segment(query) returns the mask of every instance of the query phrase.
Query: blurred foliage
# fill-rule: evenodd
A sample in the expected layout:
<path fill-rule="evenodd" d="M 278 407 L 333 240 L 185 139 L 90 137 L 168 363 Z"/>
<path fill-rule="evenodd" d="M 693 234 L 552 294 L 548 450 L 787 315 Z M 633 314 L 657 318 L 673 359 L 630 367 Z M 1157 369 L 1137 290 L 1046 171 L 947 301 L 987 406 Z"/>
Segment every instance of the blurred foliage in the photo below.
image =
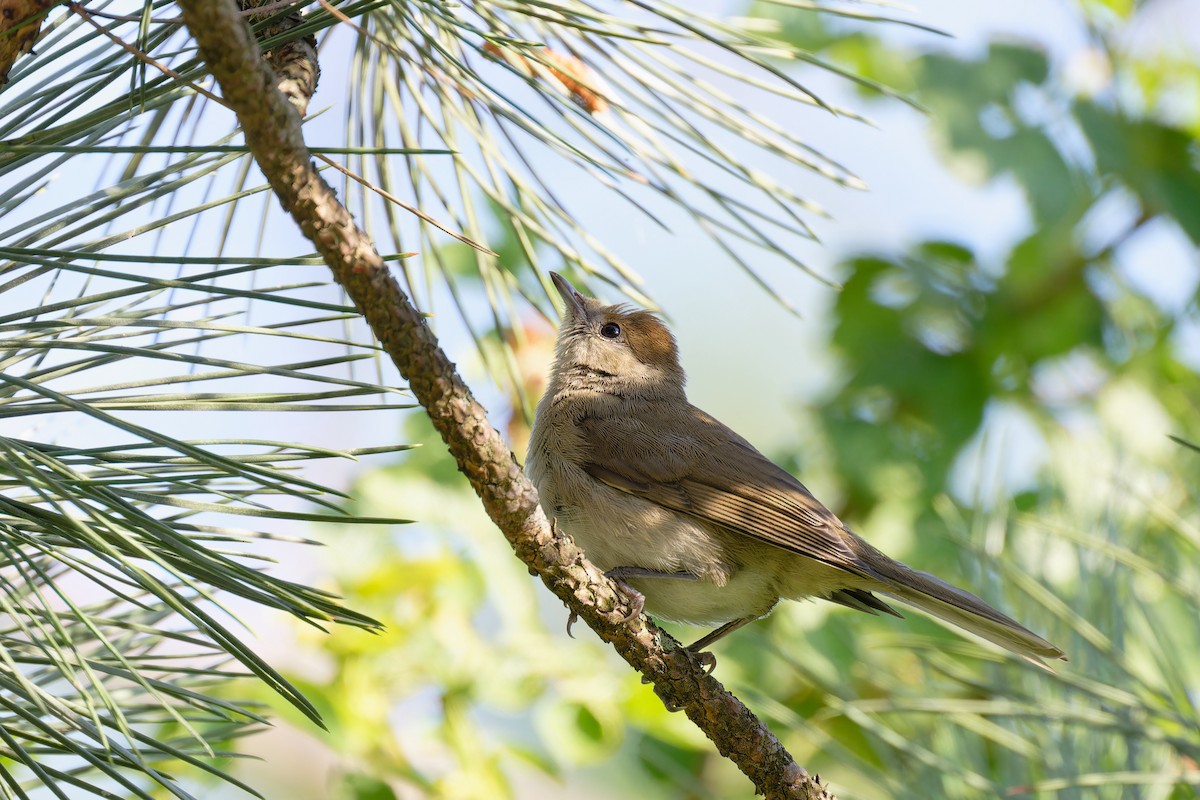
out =
<path fill-rule="evenodd" d="M 722 644 L 718 675 L 770 721 L 802 765 L 821 772 L 842 798 L 928 797 L 1189 798 L 1200 784 L 1200 533 L 1196 452 L 1168 440 L 1199 441 L 1200 358 L 1185 349 L 1199 325 L 1193 248 L 1200 242 L 1200 120 L 1165 102 L 1168 84 L 1200 80 L 1196 59 L 1131 51 L 1121 36 L 1141 10 L 1129 1 L 1081 4 L 1079 22 L 1092 38 L 1084 79 L 1073 79 L 1036 44 L 995 41 L 971 58 L 909 51 L 782 3 L 753 7 L 781 38 L 816 57 L 911 93 L 929 112 L 930 134 L 965 179 L 1018 186 L 1027 203 L 1027 231 L 1001 253 L 985 256 L 971 239 L 918 241 L 903 252 L 862 254 L 844 262 L 844 289 L 833 300 L 831 344 L 841 358 L 839 378 L 808 416 L 811 437 L 802 452 L 774 454 L 801 474 L 824 474 L 841 489 L 836 511 L 882 546 L 977 591 L 1065 648 L 1072 660 L 1048 675 L 914 616 L 901 625 L 817 604 L 791 604 Z M 338 752 L 363 769 L 346 775 L 341 797 L 391 797 L 369 775 L 385 778 L 401 796 L 452 798 L 540 796 L 674 798 L 745 797 L 747 785 L 685 722 L 670 714 L 591 635 L 568 643 L 559 631 L 565 617 L 512 558 L 432 443 L 431 451 L 362 478 L 355 512 L 374 516 L 413 515 L 425 521 L 384 538 L 346 535 L 338 588 L 387 625 L 386 634 L 341 636 L 327 680 L 299 681 L 328 711 Z M 1188 296 L 1164 297 L 1139 251 L 1193 254 L 1172 271 L 1192 275 Z M 529 322 L 516 349 L 530 396 L 549 355 L 550 335 L 540 322 Z M 998 460 L 1015 452 L 1030 466 L 1022 475 L 993 475 Z M 521 442 L 522 415 L 517 412 L 509 435 Z"/>
<path fill-rule="evenodd" d="M 904 686 L 880 681 L 867 691 L 830 685 L 825 691 L 854 701 L 836 713 L 874 730 L 874 742 L 852 755 L 878 765 L 879 773 L 942 796 L 1194 797 L 1200 748 L 1200 668 L 1196 663 L 1197 571 L 1195 456 L 1168 443 L 1166 433 L 1196 434 L 1200 380 L 1183 332 L 1198 325 L 1195 257 L 1144 276 L 1147 247 L 1186 258 L 1199 241 L 1200 173 L 1194 120 L 1162 117 L 1148 64 L 1114 45 L 1118 30 L 1092 21 L 1094 68 L 1112 84 L 1083 93 L 1034 45 L 995 41 L 974 61 L 930 53 L 909 58 L 907 72 L 948 160 L 979 181 L 1008 180 L 1023 192 L 1029 209 L 1028 232 L 998 257 L 983 258 L 969 241 L 925 241 L 898 255 L 863 256 L 848 260 L 846 286 L 835 302 L 832 343 L 842 357 L 845 379 L 817 413 L 831 471 L 844 483 L 845 516 L 863 525 L 904 508 L 911 512 L 910 540 L 919 536 L 921 565 L 939 569 L 937 541 L 959 540 L 971 584 L 1038 625 L 1054 618 L 1049 634 L 1073 659 L 1054 676 L 1014 677 L 1012 669 L 971 671 L 938 655 L 926 667 L 954 680 L 939 691 L 923 680 Z M 1007 481 L 987 480 L 988 452 L 1021 451 L 1033 469 Z M 1189 274 L 1192 296 L 1164 298 L 1154 283 Z M 869 55 L 860 47 L 855 65 L 867 71 L 889 59 Z M 968 493 L 955 477 L 974 467 L 977 475 Z"/>

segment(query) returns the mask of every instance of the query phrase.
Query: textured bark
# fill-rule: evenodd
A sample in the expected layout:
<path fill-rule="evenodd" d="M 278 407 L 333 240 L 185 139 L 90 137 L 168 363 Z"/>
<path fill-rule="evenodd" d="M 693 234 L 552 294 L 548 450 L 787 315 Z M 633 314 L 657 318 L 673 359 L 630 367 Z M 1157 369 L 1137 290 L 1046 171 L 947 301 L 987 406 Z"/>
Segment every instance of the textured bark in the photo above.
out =
<path fill-rule="evenodd" d="M 277 88 L 299 112 L 302 117 L 306 114 L 308 105 L 316 89 L 320 74 L 315 35 L 308 34 L 292 38 L 264 52 L 264 56 L 276 74 Z M 260 42 L 273 39 L 299 26 L 305 18 L 297 10 L 281 16 L 269 10 L 263 14 L 250 14 L 250 22 L 254 24 L 273 19 L 272 23 L 256 32 Z M 273 0 L 239 0 L 239 7 L 246 11 L 265 6 L 269 8 L 274 5 Z"/>
<path fill-rule="evenodd" d="M 814 777 L 798 766 L 775 736 L 750 711 L 644 616 L 625 623 L 629 607 L 620 591 L 591 564 L 569 538 L 553 532 L 538 505 L 536 491 L 519 468 L 507 446 L 440 347 L 420 312 L 408 300 L 369 240 L 312 165 L 295 111 L 275 88 L 275 82 L 233 0 L 179 0 L 185 20 L 230 107 L 237 113 L 250 149 L 281 202 L 316 247 L 398 367 L 491 517 L 523 562 L 574 612 L 649 680 L 668 707 L 682 709 L 753 782 L 759 792 L 770 798 L 833 798 Z"/>
<path fill-rule="evenodd" d="M 8 82 L 8 75 L 14 63 L 21 55 L 32 52 L 34 45 L 40 34 L 41 23 L 48 10 L 55 4 L 56 0 L 0 0 L 0 88 Z"/>

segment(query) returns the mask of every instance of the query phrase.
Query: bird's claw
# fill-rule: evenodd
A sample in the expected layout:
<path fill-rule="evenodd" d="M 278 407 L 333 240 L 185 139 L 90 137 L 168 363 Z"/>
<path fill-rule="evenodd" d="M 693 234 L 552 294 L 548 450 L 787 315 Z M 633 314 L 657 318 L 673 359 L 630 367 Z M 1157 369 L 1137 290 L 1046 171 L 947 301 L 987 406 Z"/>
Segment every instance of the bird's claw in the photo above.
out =
<path fill-rule="evenodd" d="M 696 651 L 689 648 L 681 648 L 682 651 L 692 665 L 701 669 L 707 674 L 712 674 L 716 666 L 717 660 L 714 654 L 709 651 Z"/>
<path fill-rule="evenodd" d="M 622 615 L 619 620 L 620 623 L 627 623 L 637 618 L 644 612 L 645 598 L 643 594 L 631 586 L 621 577 L 610 572 L 605 575 L 616 583 L 625 595 L 630 607 L 630 611 Z M 571 611 L 567 620 L 566 631 L 569 637 L 574 638 L 572 631 L 573 626 L 579 619 L 577 612 Z"/>
<path fill-rule="evenodd" d="M 614 575 L 615 570 L 606 573 L 606 577 L 613 581 L 625 594 L 630 606 L 630 611 L 621 617 L 620 622 L 627 623 L 638 617 L 643 613 L 645 602 L 645 596 L 626 582 L 623 578 L 618 575 Z"/>
<path fill-rule="evenodd" d="M 629 593 L 628 598 L 630 605 L 630 611 L 622 617 L 621 622 L 627 623 L 637 618 L 643 613 L 645 601 L 644 595 L 626 586 Z"/>
<path fill-rule="evenodd" d="M 579 617 L 575 611 L 571 610 L 568 617 L 566 625 L 566 631 L 569 637 L 573 639 L 574 638 L 572 630 L 574 624 L 578 621 Z"/>

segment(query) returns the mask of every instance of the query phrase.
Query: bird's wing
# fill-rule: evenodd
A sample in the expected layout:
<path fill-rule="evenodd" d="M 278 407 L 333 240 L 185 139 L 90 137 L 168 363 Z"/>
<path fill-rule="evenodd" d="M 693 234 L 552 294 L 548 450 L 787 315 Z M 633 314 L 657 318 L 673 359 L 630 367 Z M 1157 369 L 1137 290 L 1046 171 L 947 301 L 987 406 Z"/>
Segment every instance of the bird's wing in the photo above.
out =
<path fill-rule="evenodd" d="M 665 408 L 663 414 L 588 417 L 578 422 L 590 451 L 583 467 L 592 477 L 616 489 L 799 554 L 860 575 L 881 578 L 853 547 L 853 534 L 794 477 L 761 454 L 744 439 L 703 411 L 690 406 L 685 419 Z"/>

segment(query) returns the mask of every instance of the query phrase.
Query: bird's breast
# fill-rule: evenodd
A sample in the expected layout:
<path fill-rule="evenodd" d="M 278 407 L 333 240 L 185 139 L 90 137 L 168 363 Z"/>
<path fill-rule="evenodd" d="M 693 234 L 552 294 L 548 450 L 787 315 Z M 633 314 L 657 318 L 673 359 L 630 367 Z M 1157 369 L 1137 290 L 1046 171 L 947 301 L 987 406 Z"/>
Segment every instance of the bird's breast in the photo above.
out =
<path fill-rule="evenodd" d="M 698 579 L 662 578 L 634 578 L 628 582 L 646 597 L 646 611 L 654 616 L 694 625 L 715 626 L 737 618 L 766 614 L 779 598 L 774 572 L 747 568 L 747 560 L 738 551 L 738 538 L 698 520 L 612 488 L 592 478 L 580 467 L 548 455 L 528 459 L 544 512 L 582 548 L 595 565 L 606 572 L 618 567 L 639 567 L 669 573 L 689 573 Z"/>

